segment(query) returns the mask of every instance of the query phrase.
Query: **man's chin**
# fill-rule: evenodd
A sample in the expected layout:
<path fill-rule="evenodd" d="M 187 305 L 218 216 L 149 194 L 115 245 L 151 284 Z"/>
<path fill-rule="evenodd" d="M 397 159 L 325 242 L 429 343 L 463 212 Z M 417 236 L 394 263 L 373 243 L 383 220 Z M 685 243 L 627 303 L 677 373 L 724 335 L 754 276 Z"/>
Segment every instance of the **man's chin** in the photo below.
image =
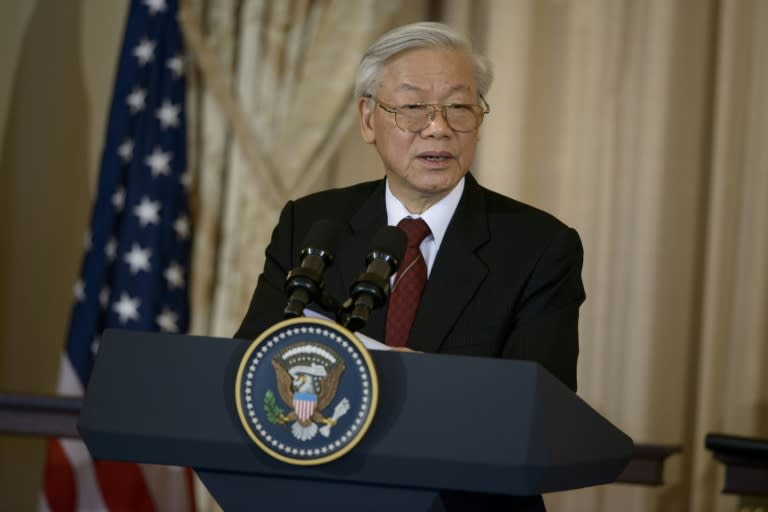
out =
<path fill-rule="evenodd" d="M 430 204 L 433 204 L 441 199 L 448 194 L 455 187 L 459 180 L 433 180 L 431 181 L 422 181 L 418 183 L 414 183 L 410 184 L 413 192 L 424 199 L 428 199 Z"/>
<path fill-rule="evenodd" d="M 409 184 L 415 189 L 420 191 L 425 194 L 442 194 L 447 193 L 454 188 L 464 175 L 458 174 L 453 169 L 442 169 L 440 170 L 432 170 L 420 174 L 417 180 L 410 181 Z"/>

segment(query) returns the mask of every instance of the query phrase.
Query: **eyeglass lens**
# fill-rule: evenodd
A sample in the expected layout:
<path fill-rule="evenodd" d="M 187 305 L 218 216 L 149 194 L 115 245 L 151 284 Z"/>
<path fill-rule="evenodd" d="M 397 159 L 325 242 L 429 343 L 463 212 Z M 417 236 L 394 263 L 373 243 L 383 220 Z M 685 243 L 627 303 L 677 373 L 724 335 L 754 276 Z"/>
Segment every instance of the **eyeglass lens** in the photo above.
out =
<path fill-rule="evenodd" d="M 417 132 L 426 128 L 438 113 L 437 110 L 442 110 L 448 124 L 452 129 L 459 132 L 470 131 L 474 130 L 479 126 L 482 114 L 482 109 L 476 105 L 446 105 L 442 108 L 431 105 L 417 105 L 408 105 L 398 108 L 396 115 L 396 122 L 401 129 L 408 131 Z"/>

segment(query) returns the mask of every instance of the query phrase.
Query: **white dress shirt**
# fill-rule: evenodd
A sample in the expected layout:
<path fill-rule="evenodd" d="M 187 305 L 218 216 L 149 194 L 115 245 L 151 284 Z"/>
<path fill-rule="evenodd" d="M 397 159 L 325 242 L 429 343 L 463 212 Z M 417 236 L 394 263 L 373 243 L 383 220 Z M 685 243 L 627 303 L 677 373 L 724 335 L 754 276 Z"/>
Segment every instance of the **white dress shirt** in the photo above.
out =
<path fill-rule="evenodd" d="M 465 181 L 463 177 L 446 196 L 419 215 L 410 213 L 400 200 L 395 197 L 390 188 L 388 179 L 386 182 L 385 199 L 387 213 L 388 225 L 395 226 L 404 218 L 423 219 L 430 229 L 431 233 L 423 241 L 420 246 L 427 268 L 427 276 L 430 275 L 432 267 L 448 226 L 457 207 L 463 192 Z"/>

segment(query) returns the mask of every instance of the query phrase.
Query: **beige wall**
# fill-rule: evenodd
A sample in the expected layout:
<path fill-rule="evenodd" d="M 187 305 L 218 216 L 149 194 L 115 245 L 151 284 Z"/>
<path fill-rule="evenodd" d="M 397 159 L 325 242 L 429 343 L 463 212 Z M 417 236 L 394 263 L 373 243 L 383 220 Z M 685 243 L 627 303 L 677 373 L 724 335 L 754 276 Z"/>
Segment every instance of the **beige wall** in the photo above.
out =
<path fill-rule="evenodd" d="M 126 0 L 49 1 L 7 0 L 0 2 L 0 188 L 0 366 L 0 392 L 52 392 L 55 387 L 59 358 L 66 331 L 73 286 L 78 272 L 91 203 L 91 196 L 100 152 L 113 75 L 126 7 Z M 40 481 L 44 444 L 42 440 L 0 437 L 0 510 L 33 510 Z"/>

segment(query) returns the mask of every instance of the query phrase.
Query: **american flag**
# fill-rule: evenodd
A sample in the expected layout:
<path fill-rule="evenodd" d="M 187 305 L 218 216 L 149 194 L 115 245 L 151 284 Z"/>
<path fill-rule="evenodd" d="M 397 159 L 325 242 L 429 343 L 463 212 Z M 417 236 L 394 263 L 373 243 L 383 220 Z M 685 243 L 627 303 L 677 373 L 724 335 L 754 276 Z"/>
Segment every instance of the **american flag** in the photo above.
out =
<path fill-rule="evenodd" d="M 61 363 L 58 392 L 65 395 L 81 395 L 88 383 L 101 332 L 108 327 L 147 331 L 186 332 L 189 324 L 188 293 L 191 232 L 188 197 L 189 179 L 186 169 L 186 132 L 184 58 L 175 0 L 132 0 L 119 62 L 94 206 L 79 279 L 73 288 L 75 297 L 66 347 Z M 82 441 L 60 439 L 49 442 L 40 509 L 53 512 L 81 510 L 125 510 L 138 511 L 195 509 L 189 470 L 104 461 L 92 461 Z"/>

